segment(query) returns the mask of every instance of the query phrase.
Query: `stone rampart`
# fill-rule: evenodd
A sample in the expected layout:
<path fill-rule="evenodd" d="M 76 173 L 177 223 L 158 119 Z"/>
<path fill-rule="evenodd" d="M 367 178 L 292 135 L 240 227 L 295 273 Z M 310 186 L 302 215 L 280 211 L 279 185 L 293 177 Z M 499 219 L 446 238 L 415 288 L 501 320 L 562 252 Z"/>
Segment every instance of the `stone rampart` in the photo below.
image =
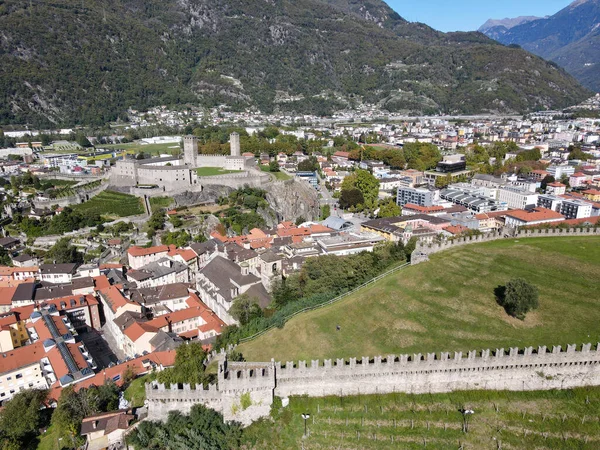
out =
<path fill-rule="evenodd" d="M 406 355 L 396 355 L 318 361 L 320 360 L 279 363 L 228 363 L 222 356 L 219 364 L 218 385 L 196 390 L 186 385 L 167 388 L 160 385 L 146 385 L 150 420 L 165 420 L 169 411 L 176 410 L 186 412 L 196 403 L 202 403 L 223 413 L 225 420 L 237 420 L 246 425 L 259 418 L 268 415 L 274 396 L 282 397 L 304 395 L 315 397 L 333 395 L 351 395 L 402 392 L 407 393 L 437 393 L 461 390 L 505 390 L 518 391 L 558 389 L 600 385 L 600 345 L 585 344 L 579 348 L 569 344 L 565 350 L 556 345 L 550 350 L 544 346 L 538 347 L 517 348 L 448 353 L 449 352 Z"/>
<path fill-rule="evenodd" d="M 84 186 L 75 189 L 76 191 L 74 195 L 52 199 L 45 200 L 35 199 L 33 201 L 34 206 L 39 209 L 43 209 L 50 208 L 54 205 L 58 205 L 60 207 L 65 207 L 78 204 L 83 203 L 89 200 L 107 189 L 108 185 L 104 183 L 95 188 L 87 190 Z"/>
<path fill-rule="evenodd" d="M 422 253 L 429 255 L 452 248 L 470 244 L 486 242 L 502 239 L 506 237 L 505 233 L 501 232 L 492 232 L 479 235 L 463 237 L 436 244 L 430 244 L 419 242 L 417 243 L 416 250 Z M 556 237 L 600 235 L 600 228 L 583 227 L 585 228 L 571 228 L 563 229 L 559 228 L 537 229 L 528 229 L 516 231 L 510 238 L 514 239 L 518 238 L 537 237 Z"/>

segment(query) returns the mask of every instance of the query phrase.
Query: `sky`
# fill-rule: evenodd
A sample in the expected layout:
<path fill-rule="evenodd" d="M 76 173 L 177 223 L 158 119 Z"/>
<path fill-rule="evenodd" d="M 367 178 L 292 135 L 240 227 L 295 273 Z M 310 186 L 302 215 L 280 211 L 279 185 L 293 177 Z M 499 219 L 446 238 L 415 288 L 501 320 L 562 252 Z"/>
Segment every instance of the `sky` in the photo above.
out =
<path fill-rule="evenodd" d="M 552 15 L 568 5 L 573 0 L 384 0 L 404 18 L 412 22 L 416 21 L 424 23 L 440 31 L 472 31 L 478 29 L 488 18 L 496 19 L 511 18 L 521 16 L 541 16 Z"/>

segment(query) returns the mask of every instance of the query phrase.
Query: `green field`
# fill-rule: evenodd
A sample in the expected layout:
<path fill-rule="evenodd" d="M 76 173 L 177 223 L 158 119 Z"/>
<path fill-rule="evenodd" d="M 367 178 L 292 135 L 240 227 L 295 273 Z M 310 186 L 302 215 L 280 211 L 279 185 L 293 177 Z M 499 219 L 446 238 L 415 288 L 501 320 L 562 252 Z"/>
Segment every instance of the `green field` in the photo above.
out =
<path fill-rule="evenodd" d="M 151 197 L 149 200 L 150 206 L 152 210 L 152 211 L 156 211 L 157 209 L 166 208 L 167 208 L 174 203 L 174 199 L 171 197 L 164 196 L 166 197 Z"/>
<path fill-rule="evenodd" d="M 203 167 L 201 168 L 197 168 L 196 170 L 199 177 L 208 176 L 225 175 L 223 174 L 238 173 L 242 171 L 234 170 L 227 170 L 217 167 Z"/>
<path fill-rule="evenodd" d="M 98 146 L 104 149 L 110 149 L 125 150 L 129 153 L 136 154 L 142 152 L 153 156 L 157 156 L 160 154 L 173 154 L 177 155 L 181 154 L 181 149 L 179 144 L 174 143 L 154 144 L 142 145 L 136 142 L 134 143 Z"/>
<path fill-rule="evenodd" d="M 275 329 L 256 339 L 237 347 L 248 361 L 293 360 L 371 356 L 391 354 L 506 348 L 515 346 L 562 345 L 600 342 L 600 309 L 598 305 L 598 281 L 600 277 L 600 237 L 584 237 L 513 239 L 470 245 L 433 255 L 430 262 L 406 268 L 333 305 L 301 315 L 289 321 L 283 329 Z M 496 302 L 493 289 L 516 277 L 521 277 L 536 285 L 540 292 L 540 308 L 527 314 L 525 321 L 509 317 Z"/>
<path fill-rule="evenodd" d="M 274 421 L 264 420 L 252 425 L 244 431 L 245 448 L 262 449 L 424 449 L 505 450 L 512 449 L 600 449 L 600 387 L 562 391 L 508 392 L 469 391 L 446 394 L 427 394 L 421 395 L 399 394 L 322 398 L 292 397 L 287 408 L 274 407 L 272 413 Z M 467 432 L 463 432 L 463 417 L 459 409 L 472 409 L 475 413 L 470 417 Z M 307 438 L 303 438 L 304 429 L 303 413 L 309 413 Z"/>
<path fill-rule="evenodd" d="M 84 213 L 89 212 L 97 213 L 103 216 L 118 217 L 124 217 L 143 214 L 145 211 L 140 198 L 130 195 L 112 191 L 104 191 L 99 194 L 88 201 L 84 203 L 75 206 L 72 208 Z"/>
<path fill-rule="evenodd" d="M 261 171 L 269 173 L 275 176 L 276 179 L 279 180 L 284 181 L 292 178 L 291 176 L 283 172 L 270 172 L 269 167 L 269 166 L 260 165 L 259 167 Z"/>

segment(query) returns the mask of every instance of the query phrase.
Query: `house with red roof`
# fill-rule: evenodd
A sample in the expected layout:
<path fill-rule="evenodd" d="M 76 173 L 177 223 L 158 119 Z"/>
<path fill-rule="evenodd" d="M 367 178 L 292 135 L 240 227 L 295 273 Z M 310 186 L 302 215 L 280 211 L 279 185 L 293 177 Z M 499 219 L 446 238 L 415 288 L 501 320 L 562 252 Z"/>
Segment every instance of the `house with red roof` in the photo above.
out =
<path fill-rule="evenodd" d="M 159 245 L 161 246 L 156 246 L 147 248 L 135 246 L 130 247 L 127 252 L 128 256 L 128 264 L 133 269 L 138 269 L 153 262 L 157 261 L 162 258 L 167 256 L 168 252 L 173 249 L 175 249 L 175 246 Z"/>
<path fill-rule="evenodd" d="M 506 226 L 517 227 L 543 224 L 548 223 L 561 222 L 565 220 L 565 216 L 555 211 L 541 207 L 537 207 L 530 210 L 518 209 L 520 210 L 513 210 L 505 212 L 505 222 Z"/>

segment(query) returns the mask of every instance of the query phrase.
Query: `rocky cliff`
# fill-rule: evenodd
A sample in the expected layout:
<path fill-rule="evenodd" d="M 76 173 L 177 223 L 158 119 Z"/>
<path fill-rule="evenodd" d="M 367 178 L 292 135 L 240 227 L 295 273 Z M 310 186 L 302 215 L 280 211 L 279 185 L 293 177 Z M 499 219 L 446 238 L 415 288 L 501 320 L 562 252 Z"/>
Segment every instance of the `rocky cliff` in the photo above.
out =
<path fill-rule="evenodd" d="M 267 191 L 267 200 L 272 209 L 276 212 L 279 220 L 289 220 L 293 221 L 302 216 L 306 221 L 318 220 L 320 213 L 320 206 L 317 191 L 306 182 L 293 179 L 287 181 L 274 183 L 268 186 Z"/>

